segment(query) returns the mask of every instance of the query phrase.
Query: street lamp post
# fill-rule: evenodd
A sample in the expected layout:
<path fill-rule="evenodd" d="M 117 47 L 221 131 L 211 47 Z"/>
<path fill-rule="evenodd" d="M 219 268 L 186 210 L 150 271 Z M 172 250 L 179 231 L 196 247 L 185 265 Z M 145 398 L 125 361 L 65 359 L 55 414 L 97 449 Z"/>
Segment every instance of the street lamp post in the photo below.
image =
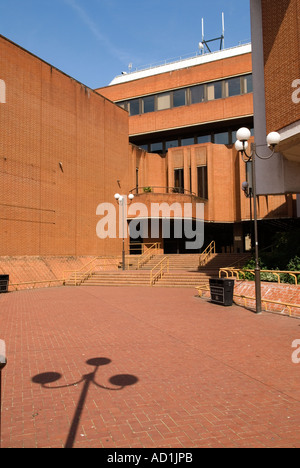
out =
<path fill-rule="evenodd" d="M 126 270 L 125 253 L 125 229 L 124 225 L 125 221 L 125 206 L 127 206 L 126 200 L 126 196 L 116 193 L 114 196 L 120 206 L 121 206 L 122 210 L 122 237 L 123 241 L 122 248 L 122 270 Z M 133 200 L 134 196 L 133 194 L 129 194 L 128 198 L 131 202 Z"/>
<path fill-rule="evenodd" d="M 258 233 L 257 214 L 257 201 L 256 178 L 256 169 L 255 167 L 256 157 L 263 159 L 270 159 L 275 153 L 275 148 L 277 144 L 279 144 L 281 137 L 277 132 L 271 132 L 267 137 L 267 143 L 272 152 L 269 156 L 265 157 L 258 155 L 255 143 L 251 143 L 251 150 L 250 154 L 247 153 L 248 143 L 251 136 L 251 133 L 249 129 L 243 127 L 237 131 L 237 140 L 235 144 L 236 150 L 241 153 L 244 163 L 251 162 L 252 166 L 252 192 L 254 204 L 254 220 L 255 254 L 255 287 L 256 309 L 257 314 L 261 313 L 262 308 L 261 305 L 261 280 L 260 273 L 261 271 L 259 261 Z"/>
<path fill-rule="evenodd" d="M 1 400 L 1 377 L 2 369 L 6 366 L 7 362 L 6 353 L 6 346 L 4 340 L 0 340 L 0 449 L 1 447 L 1 409 L 2 405 Z"/>

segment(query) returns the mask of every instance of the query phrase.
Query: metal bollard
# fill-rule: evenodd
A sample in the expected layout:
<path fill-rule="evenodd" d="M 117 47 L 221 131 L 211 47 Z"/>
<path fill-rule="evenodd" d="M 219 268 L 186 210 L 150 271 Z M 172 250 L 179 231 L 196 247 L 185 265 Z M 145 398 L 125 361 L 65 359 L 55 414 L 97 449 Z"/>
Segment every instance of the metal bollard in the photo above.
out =
<path fill-rule="evenodd" d="M 0 340 L 0 449 L 1 447 L 1 379 L 2 369 L 6 366 L 7 362 L 6 355 L 6 349 L 5 342 L 2 340 Z"/>

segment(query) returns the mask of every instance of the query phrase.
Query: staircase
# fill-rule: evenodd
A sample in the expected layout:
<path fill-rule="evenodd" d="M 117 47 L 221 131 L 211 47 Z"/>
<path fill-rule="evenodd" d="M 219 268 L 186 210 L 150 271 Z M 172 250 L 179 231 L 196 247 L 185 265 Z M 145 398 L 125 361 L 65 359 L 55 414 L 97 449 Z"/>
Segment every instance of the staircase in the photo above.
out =
<path fill-rule="evenodd" d="M 213 254 L 209 262 L 203 267 L 199 267 L 199 254 L 174 254 L 168 255 L 169 261 L 169 273 L 165 272 L 162 278 L 155 283 L 155 287 L 188 287 L 193 288 L 209 284 L 209 278 L 219 276 L 219 269 L 223 267 L 235 266 L 238 267 L 246 263 L 248 256 L 244 254 Z M 96 271 L 87 279 L 81 285 L 88 286 L 150 286 L 150 272 L 166 255 L 159 254 L 150 259 L 141 269 L 120 270 L 108 271 Z M 135 262 L 133 258 L 131 269 Z"/>

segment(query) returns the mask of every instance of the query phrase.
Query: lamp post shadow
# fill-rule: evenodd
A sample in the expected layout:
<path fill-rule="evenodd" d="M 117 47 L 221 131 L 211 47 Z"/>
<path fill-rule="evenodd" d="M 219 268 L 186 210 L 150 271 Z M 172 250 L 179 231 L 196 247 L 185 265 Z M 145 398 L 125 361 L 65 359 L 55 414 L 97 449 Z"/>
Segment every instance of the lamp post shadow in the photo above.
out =
<path fill-rule="evenodd" d="M 39 384 L 44 388 L 49 389 L 54 389 L 65 388 L 77 385 L 83 382 L 84 383 L 77 405 L 70 428 L 65 444 L 65 448 L 73 448 L 78 428 L 88 392 L 89 388 L 92 383 L 103 390 L 114 391 L 118 391 L 122 390 L 126 387 L 136 384 L 139 380 L 136 376 L 128 374 L 121 374 L 113 376 L 109 379 L 110 384 L 114 385 L 118 388 L 111 388 L 100 384 L 95 381 L 96 374 L 99 367 L 110 363 L 111 359 L 100 357 L 102 358 L 93 358 L 86 361 L 88 365 L 94 366 L 94 370 L 90 373 L 83 375 L 79 381 L 65 385 L 53 387 L 48 385 L 59 380 L 62 376 L 61 374 L 54 372 L 49 372 L 38 374 L 32 378 L 32 382 Z"/>

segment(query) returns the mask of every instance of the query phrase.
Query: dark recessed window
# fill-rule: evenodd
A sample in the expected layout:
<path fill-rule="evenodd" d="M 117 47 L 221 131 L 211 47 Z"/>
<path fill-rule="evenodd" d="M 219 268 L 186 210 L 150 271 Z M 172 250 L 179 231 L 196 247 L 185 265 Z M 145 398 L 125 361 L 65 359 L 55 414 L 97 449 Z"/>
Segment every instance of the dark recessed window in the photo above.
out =
<path fill-rule="evenodd" d="M 198 85 L 200 86 L 195 86 L 191 88 L 191 102 L 192 104 L 199 103 L 203 102 L 205 99 L 205 89 L 203 85 Z"/>
<path fill-rule="evenodd" d="M 170 148 L 177 147 L 179 146 L 178 141 L 179 140 L 168 140 L 170 141 L 166 141 L 166 150 L 168 150 Z"/>
<path fill-rule="evenodd" d="M 190 137 L 192 138 L 182 138 L 181 141 L 181 146 L 195 145 L 195 141 L 194 137 Z"/>
<path fill-rule="evenodd" d="M 161 153 L 163 150 L 163 143 L 161 142 L 157 142 L 159 143 L 152 143 L 150 146 L 150 152 L 154 152 L 154 153 L 156 152 Z"/>
<path fill-rule="evenodd" d="M 198 144 L 202 143 L 206 143 L 211 142 L 211 136 L 210 134 L 208 135 L 202 135 L 197 137 L 197 142 Z"/>
<path fill-rule="evenodd" d="M 226 90 L 226 98 L 227 96 L 229 97 L 239 95 L 241 94 L 241 82 L 240 77 L 235 77 L 237 78 L 234 78 L 226 80 L 225 84 Z"/>
<path fill-rule="evenodd" d="M 154 112 L 155 108 L 155 96 L 148 96 L 143 98 L 143 112 L 146 113 L 150 112 Z"/>
<path fill-rule="evenodd" d="M 129 100 L 129 105 L 130 109 L 129 110 L 130 116 L 137 115 L 140 113 L 139 103 L 139 99 L 134 99 L 130 101 Z"/>
<path fill-rule="evenodd" d="M 222 132 L 218 133 L 215 133 L 214 138 L 214 143 L 217 144 L 221 144 L 228 145 L 229 143 L 229 133 L 227 132 Z"/>
<path fill-rule="evenodd" d="M 184 193 L 184 168 L 174 169 L 174 186 L 173 191 L 179 193 Z"/>
<path fill-rule="evenodd" d="M 186 91 L 185 89 L 181 89 L 179 90 L 175 90 L 173 93 L 173 107 L 177 107 L 186 105 Z"/>
<path fill-rule="evenodd" d="M 208 199 L 208 192 L 207 173 L 207 166 L 200 166 L 198 167 L 197 168 L 198 188 L 198 197 L 205 199 Z"/>

